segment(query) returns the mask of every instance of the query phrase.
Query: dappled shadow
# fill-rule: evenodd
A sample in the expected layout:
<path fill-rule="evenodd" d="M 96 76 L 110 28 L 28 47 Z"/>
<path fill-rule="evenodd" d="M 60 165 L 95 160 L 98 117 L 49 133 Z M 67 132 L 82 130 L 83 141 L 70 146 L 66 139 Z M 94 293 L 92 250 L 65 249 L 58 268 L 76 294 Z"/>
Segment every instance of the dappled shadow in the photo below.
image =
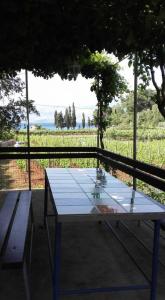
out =
<path fill-rule="evenodd" d="M 23 172 L 18 166 L 16 161 L 14 160 L 0 160 L 0 189 L 8 189 L 23 188 L 27 188 L 28 184 L 28 179 L 27 172 Z"/>
<path fill-rule="evenodd" d="M 8 160 L 0 160 L 0 189 L 3 189 L 10 188 L 10 184 L 9 183 L 12 179 L 12 177 L 7 171 L 9 164 L 10 161 Z"/>
<path fill-rule="evenodd" d="M 27 170 L 28 168 L 27 161 L 23 160 L 0 160 L 0 190 L 7 189 L 28 188 L 29 182 L 28 172 Z M 44 168 L 43 168 L 34 160 L 32 160 L 30 164 L 31 174 L 31 182 L 32 188 L 40 188 L 44 186 Z"/>

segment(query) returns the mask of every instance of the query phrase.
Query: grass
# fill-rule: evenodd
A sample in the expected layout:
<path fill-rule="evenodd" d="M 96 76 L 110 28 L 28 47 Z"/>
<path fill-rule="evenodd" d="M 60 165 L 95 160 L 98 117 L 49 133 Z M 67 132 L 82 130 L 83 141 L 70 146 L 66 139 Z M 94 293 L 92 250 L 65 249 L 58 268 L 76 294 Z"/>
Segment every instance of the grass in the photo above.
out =
<path fill-rule="evenodd" d="M 144 162 L 164 168 L 165 164 L 165 129 L 150 129 L 146 130 L 142 129 L 138 130 L 137 153 L 137 159 Z M 82 131 L 75 131 L 78 133 L 72 135 L 70 130 L 68 135 L 64 130 L 62 135 L 54 134 L 54 132 L 44 133 L 41 134 L 36 132 L 31 134 L 30 139 L 31 146 L 41 146 L 64 147 L 73 146 L 84 147 L 86 146 L 91 147 L 97 145 L 97 138 L 96 131 L 92 130 L 92 134 L 88 131 Z M 116 130 L 113 128 L 107 130 L 104 140 L 105 148 L 106 149 L 119 154 L 132 158 L 133 156 L 133 151 L 132 130 Z M 62 167 L 96 167 L 96 163 L 95 159 L 38 159 L 37 162 L 42 168 L 55 166 Z M 138 180 L 137 183 L 138 188 L 162 203 L 165 203 L 165 194 L 150 186 Z M 26 135 L 21 133 L 16 136 L 17 141 L 26 143 Z M 20 160 L 18 162 L 19 167 L 23 170 L 25 170 L 25 163 Z"/>

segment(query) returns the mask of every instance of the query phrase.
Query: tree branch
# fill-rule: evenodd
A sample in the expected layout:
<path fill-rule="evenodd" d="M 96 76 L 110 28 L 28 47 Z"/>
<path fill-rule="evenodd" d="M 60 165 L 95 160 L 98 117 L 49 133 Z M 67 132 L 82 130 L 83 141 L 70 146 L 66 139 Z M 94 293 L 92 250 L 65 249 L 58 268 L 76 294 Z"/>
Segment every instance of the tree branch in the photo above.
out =
<path fill-rule="evenodd" d="M 161 91 L 162 97 L 165 97 L 165 73 L 164 66 L 162 65 L 160 65 L 160 68 L 162 76 L 162 83 L 161 88 L 162 86 Z"/>
<path fill-rule="evenodd" d="M 152 81 L 153 84 L 155 88 L 157 93 L 157 98 L 158 96 L 157 100 L 159 101 L 156 101 L 160 103 L 161 101 L 160 93 L 160 89 L 156 82 L 155 77 L 155 71 L 154 71 L 152 62 L 150 62 L 151 77 Z"/>

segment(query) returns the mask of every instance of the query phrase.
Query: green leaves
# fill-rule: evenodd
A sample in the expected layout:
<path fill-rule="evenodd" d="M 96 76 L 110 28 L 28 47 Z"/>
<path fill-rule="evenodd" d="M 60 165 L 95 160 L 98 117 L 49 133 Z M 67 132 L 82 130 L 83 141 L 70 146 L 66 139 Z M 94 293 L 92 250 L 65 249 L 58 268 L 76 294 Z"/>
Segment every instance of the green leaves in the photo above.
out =
<path fill-rule="evenodd" d="M 26 108 L 27 104 L 25 99 L 22 98 L 23 94 L 24 87 L 24 83 L 15 73 L 7 74 L 5 72 L 1 72 L 0 75 L 0 100 L 1 104 L 4 104 L 4 100 L 6 100 L 7 104 L 5 105 L 0 106 L 0 138 L 5 139 L 12 133 L 12 130 L 15 130 L 19 128 L 21 120 L 25 120 L 27 115 Z M 39 113 L 34 105 L 34 100 L 30 100 L 28 101 L 29 109 L 29 113 L 33 113 L 39 115 Z M 18 100 L 13 99 L 17 94 L 18 92 L 19 96 Z"/>
<path fill-rule="evenodd" d="M 127 86 L 125 81 L 123 77 L 118 73 L 119 65 L 113 63 L 110 58 L 105 52 L 99 53 L 100 52 L 91 53 L 89 58 L 84 60 L 84 64 L 82 64 L 81 69 L 81 74 L 87 78 L 93 78 L 94 80 L 91 86 L 91 91 L 95 92 L 98 102 L 98 111 L 97 116 L 94 117 L 96 122 L 99 126 L 100 140 L 101 147 L 104 148 L 103 139 L 103 134 L 106 129 L 107 125 L 107 111 L 109 108 L 109 104 L 114 100 L 118 98 L 120 94 L 127 90 Z"/>
<path fill-rule="evenodd" d="M 67 74 L 67 67 L 76 62 L 81 64 L 81 59 L 86 56 L 88 49 L 92 52 L 105 50 L 110 53 L 113 53 L 119 56 L 155 47 L 163 42 L 165 26 L 164 18 L 165 14 L 165 2 L 162 0 L 138 0 L 134 1 L 130 0 L 74 0 L 70 1 L 66 0 L 58 1 L 29 1 L 25 0 L 12 2 L 2 0 L 0 4 L 1 17 L 0 20 L 0 42 L 1 46 L 0 61 L 0 69 L 9 72 L 10 69 L 19 70 L 24 67 L 32 71 L 38 76 L 42 76 L 46 78 L 58 72 L 62 78 L 66 78 Z"/>

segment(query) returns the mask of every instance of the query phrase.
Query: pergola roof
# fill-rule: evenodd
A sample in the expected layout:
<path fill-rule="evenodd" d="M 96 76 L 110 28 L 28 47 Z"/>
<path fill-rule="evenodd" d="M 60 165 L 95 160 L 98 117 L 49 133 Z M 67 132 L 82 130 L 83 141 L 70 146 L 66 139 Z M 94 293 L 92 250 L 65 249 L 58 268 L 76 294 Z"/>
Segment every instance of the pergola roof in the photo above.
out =
<path fill-rule="evenodd" d="M 70 1 L 66 0 L 14 0 L 1 0 L 0 7 L 0 69 L 9 71 L 10 69 L 18 70 L 25 68 L 32 71 L 38 75 L 46 77 L 54 73 L 64 74 L 69 65 L 81 60 L 82 56 L 87 55 L 89 50 L 92 52 L 96 50 L 100 51 L 104 49 L 119 56 L 123 56 L 138 51 L 147 50 L 161 45 L 164 40 L 165 34 L 165 2 L 161 0 L 138 0 L 134 1 L 130 0 L 74 0 Z"/>

